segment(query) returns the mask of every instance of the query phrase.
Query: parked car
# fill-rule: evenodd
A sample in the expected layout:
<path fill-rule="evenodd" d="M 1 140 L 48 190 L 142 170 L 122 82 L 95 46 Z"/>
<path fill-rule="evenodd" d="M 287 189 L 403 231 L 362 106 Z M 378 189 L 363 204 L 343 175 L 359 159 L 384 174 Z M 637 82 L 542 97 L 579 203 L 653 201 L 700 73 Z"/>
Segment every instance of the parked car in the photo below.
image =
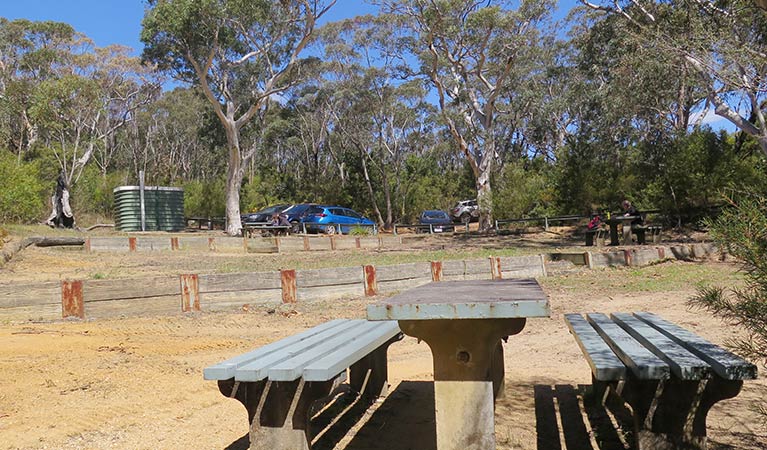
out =
<path fill-rule="evenodd" d="M 291 207 L 291 204 L 279 204 L 265 208 L 254 213 L 241 214 L 241 221 L 244 223 L 260 223 L 269 222 L 271 218 L 274 213 L 281 213 L 288 208 Z"/>
<path fill-rule="evenodd" d="M 450 210 L 450 214 L 454 222 L 468 223 L 472 221 L 478 221 L 479 217 L 479 210 L 476 198 L 475 200 L 468 200 L 460 201 Z"/>
<path fill-rule="evenodd" d="M 439 210 L 424 210 L 419 217 L 419 225 L 431 225 L 430 229 L 422 228 L 417 229 L 418 231 L 427 232 L 431 231 L 432 232 L 437 233 L 449 231 L 454 231 L 454 226 L 450 217 L 446 212 Z"/>
<path fill-rule="evenodd" d="M 321 232 L 328 234 L 347 233 L 356 225 L 362 225 L 373 226 L 374 222 L 364 217 L 360 214 L 348 208 L 337 206 L 315 205 L 309 207 L 303 216 L 302 221 L 306 226 L 307 232 L 312 232 L 316 233 Z"/>
<path fill-rule="evenodd" d="M 302 203 L 300 204 L 295 204 L 284 210 L 282 214 L 286 215 L 288 221 L 292 226 L 292 232 L 297 233 L 302 230 L 300 224 L 301 220 L 306 214 L 310 207 L 317 205 L 314 203 Z"/>

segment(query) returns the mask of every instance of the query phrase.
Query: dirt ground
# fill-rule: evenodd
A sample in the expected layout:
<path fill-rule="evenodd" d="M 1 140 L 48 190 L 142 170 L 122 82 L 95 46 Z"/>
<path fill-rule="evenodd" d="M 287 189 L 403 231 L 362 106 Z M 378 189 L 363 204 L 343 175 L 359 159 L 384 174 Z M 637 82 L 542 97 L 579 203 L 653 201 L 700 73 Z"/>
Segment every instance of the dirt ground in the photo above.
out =
<path fill-rule="evenodd" d="M 234 313 L 209 313 L 77 322 L 3 324 L 0 330 L 0 448 L 17 449 L 247 449 L 247 416 L 240 402 L 222 397 L 214 382 L 202 380 L 203 367 L 335 317 L 363 317 L 367 300 L 354 298 L 340 301 L 294 305 L 290 308 L 253 307 Z M 552 283 L 541 280 L 552 304 L 552 318 L 530 320 L 521 334 L 511 337 L 505 347 L 506 369 L 505 397 L 497 401 L 496 428 L 498 449 L 600 449 L 625 448 L 626 438 L 616 430 L 614 417 L 585 409 L 580 387 L 590 384 L 590 370 L 561 318 L 566 312 L 651 310 L 720 344 L 736 333 L 706 313 L 689 311 L 684 303 L 695 291 L 689 284 L 663 293 L 599 292 L 586 296 L 570 288 L 567 279 Z M 320 435 L 314 448 L 325 449 L 431 450 L 435 448 L 431 355 L 426 344 L 409 337 L 389 349 L 391 388 L 388 396 L 368 409 L 352 406 L 338 421 Z M 719 403 L 710 413 L 708 423 L 711 449 L 767 449 L 767 429 L 751 406 L 767 397 L 767 379 L 763 379 L 746 382 L 739 397 Z M 598 285 L 605 273 L 594 272 L 565 275 Z M 732 271 L 731 265 L 710 263 L 718 270 Z M 611 269 L 609 276 L 621 277 L 620 269 Z"/>

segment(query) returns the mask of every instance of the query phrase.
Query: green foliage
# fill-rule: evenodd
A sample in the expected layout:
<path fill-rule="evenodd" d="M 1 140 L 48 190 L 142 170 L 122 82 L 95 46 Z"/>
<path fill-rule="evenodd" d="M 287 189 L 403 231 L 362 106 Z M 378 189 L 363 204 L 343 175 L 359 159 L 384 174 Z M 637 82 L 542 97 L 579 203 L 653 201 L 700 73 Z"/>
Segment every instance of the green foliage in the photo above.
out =
<path fill-rule="evenodd" d="M 108 217 L 112 215 L 114 204 L 114 188 L 126 184 L 127 174 L 123 172 L 111 172 L 103 175 L 95 166 L 87 166 L 77 184 L 72 187 L 71 198 L 72 207 L 76 216 L 83 213 L 95 214 Z"/>
<path fill-rule="evenodd" d="M 741 191 L 746 190 L 763 191 L 767 186 L 767 165 L 761 156 L 738 151 L 734 138 L 723 131 L 719 133 L 706 129 L 696 131 L 673 140 L 660 143 L 647 142 L 642 145 L 642 159 L 637 166 L 637 172 L 641 173 L 643 178 L 649 181 L 643 191 L 643 195 L 651 205 L 673 214 L 693 218 L 704 208 L 721 203 L 721 192 L 725 190 Z"/>
<path fill-rule="evenodd" d="M 40 221 L 45 213 L 45 206 L 43 200 L 45 189 L 39 178 L 39 171 L 37 163 L 20 163 L 8 152 L 0 151 L 0 222 L 25 222 Z"/>
<path fill-rule="evenodd" d="M 746 337 L 730 340 L 729 345 L 744 357 L 760 362 L 767 369 L 767 197 L 760 195 L 752 195 L 737 201 L 729 200 L 730 204 L 716 220 L 708 220 L 707 224 L 711 230 L 711 237 L 739 261 L 746 280 L 745 287 L 710 287 L 699 289 L 698 294 L 689 301 L 692 305 L 705 309 L 729 323 L 743 328 L 746 333 Z"/>
<path fill-rule="evenodd" d="M 355 226 L 354 226 L 349 230 L 349 234 L 353 236 L 367 236 L 371 233 L 372 229 L 368 227 L 364 227 L 357 225 Z"/>
<path fill-rule="evenodd" d="M 506 164 L 502 171 L 494 182 L 495 188 L 493 192 L 493 209 L 496 213 L 496 218 L 500 219 L 551 214 L 557 212 L 553 208 L 554 194 L 549 177 L 549 167 L 541 164 L 529 164 L 533 167 L 527 168 L 520 162 Z"/>
<path fill-rule="evenodd" d="M 216 179 L 205 181 L 191 181 L 184 184 L 184 212 L 187 217 L 220 217 L 225 215 L 226 181 L 221 177 Z"/>

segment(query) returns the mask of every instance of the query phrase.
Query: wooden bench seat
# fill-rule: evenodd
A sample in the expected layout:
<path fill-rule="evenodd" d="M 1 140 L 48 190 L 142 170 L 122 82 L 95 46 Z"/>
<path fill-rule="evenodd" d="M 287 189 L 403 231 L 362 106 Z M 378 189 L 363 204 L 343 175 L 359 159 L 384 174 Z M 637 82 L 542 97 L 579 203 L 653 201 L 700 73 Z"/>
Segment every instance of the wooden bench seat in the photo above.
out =
<path fill-rule="evenodd" d="M 350 389 L 369 403 L 385 393 L 387 386 L 387 349 L 390 344 L 403 337 L 396 321 L 372 322 L 359 319 L 340 319 L 327 322 L 298 334 L 205 368 L 203 372 L 205 380 L 217 380 L 222 395 L 239 400 L 247 409 L 250 426 L 250 449 L 289 450 L 310 450 L 312 438 L 309 425 L 313 409 L 320 402 L 327 401 L 346 378 L 347 370 Z"/>
<path fill-rule="evenodd" d="M 243 225 L 243 234 L 247 237 L 253 237 L 259 233 L 265 237 L 276 235 L 289 235 L 292 227 L 287 225 L 252 224 L 246 224 Z"/>
<path fill-rule="evenodd" d="M 635 234 L 637 238 L 637 243 L 641 245 L 646 244 L 646 235 L 649 234 L 651 238 L 651 243 L 656 243 L 660 242 L 660 238 L 662 227 L 658 225 L 638 225 L 632 227 L 631 232 Z"/>
<path fill-rule="evenodd" d="M 603 246 L 605 235 L 606 237 L 607 231 L 605 228 L 601 227 L 585 231 L 585 246 L 594 246 L 595 244 L 599 247 Z"/>
<path fill-rule="evenodd" d="M 706 449 L 706 416 L 711 407 L 718 401 L 734 397 L 739 393 L 744 379 L 754 379 L 758 376 L 756 366 L 686 330 L 651 313 L 640 313 L 587 314 L 585 318 L 579 314 L 565 314 L 565 320 L 591 368 L 594 392 L 597 400 L 604 402 L 612 397 L 630 404 L 634 418 L 637 449 Z"/>

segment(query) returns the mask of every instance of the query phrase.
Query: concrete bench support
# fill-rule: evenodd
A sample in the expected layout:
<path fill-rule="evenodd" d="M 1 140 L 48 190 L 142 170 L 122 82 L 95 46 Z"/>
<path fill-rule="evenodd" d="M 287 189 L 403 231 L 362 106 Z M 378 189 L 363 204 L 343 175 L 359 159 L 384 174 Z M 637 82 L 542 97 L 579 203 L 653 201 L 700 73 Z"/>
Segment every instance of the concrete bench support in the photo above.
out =
<path fill-rule="evenodd" d="M 652 313 L 614 313 L 609 318 L 603 314 L 588 314 L 586 320 L 580 314 L 566 314 L 565 319 L 592 369 L 594 399 L 608 406 L 625 403 L 630 406 L 634 424 L 635 448 L 639 450 L 703 450 L 707 449 L 706 418 L 712 406 L 721 400 L 733 398 L 740 392 L 744 379 L 754 379 L 757 375 L 754 365 L 688 331 L 653 314 Z"/>
<path fill-rule="evenodd" d="M 504 374 L 502 338 L 521 332 L 526 322 L 525 317 L 504 319 L 445 320 L 400 320 L 400 327 L 404 333 L 422 340 L 428 344 L 433 355 L 437 445 L 439 450 L 486 450 L 495 448 L 494 415 L 494 400 L 502 390 Z M 454 413 L 461 410 L 461 414 Z"/>
<path fill-rule="evenodd" d="M 360 402 L 371 403 L 388 389 L 387 353 L 389 345 L 401 339 L 402 334 L 395 322 L 369 322 L 362 320 L 337 319 L 209 367 L 204 370 L 204 378 L 217 381 L 221 394 L 242 402 L 248 414 L 250 429 L 250 450 L 310 450 L 313 437 L 310 421 L 315 412 L 334 398 L 341 384 L 347 380 L 347 368 L 350 389 Z"/>
<path fill-rule="evenodd" d="M 707 447 L 706 419 L 709 411 L 717 402 L 737 396 L 743 384 L 743 380 L 726 380 L 715 377 L 710 379 L 696 380 L 682 380 L 674 378 L 663 380 L 641 380 L 634 378 L 628 380 L 608 382 L 595 381 L 595 392 L 606 392 L 605 403 L 620 402 L 626 401 L 632 408 L 637 446 L 638 450 L 660 450 L 703 449 Z"/>

